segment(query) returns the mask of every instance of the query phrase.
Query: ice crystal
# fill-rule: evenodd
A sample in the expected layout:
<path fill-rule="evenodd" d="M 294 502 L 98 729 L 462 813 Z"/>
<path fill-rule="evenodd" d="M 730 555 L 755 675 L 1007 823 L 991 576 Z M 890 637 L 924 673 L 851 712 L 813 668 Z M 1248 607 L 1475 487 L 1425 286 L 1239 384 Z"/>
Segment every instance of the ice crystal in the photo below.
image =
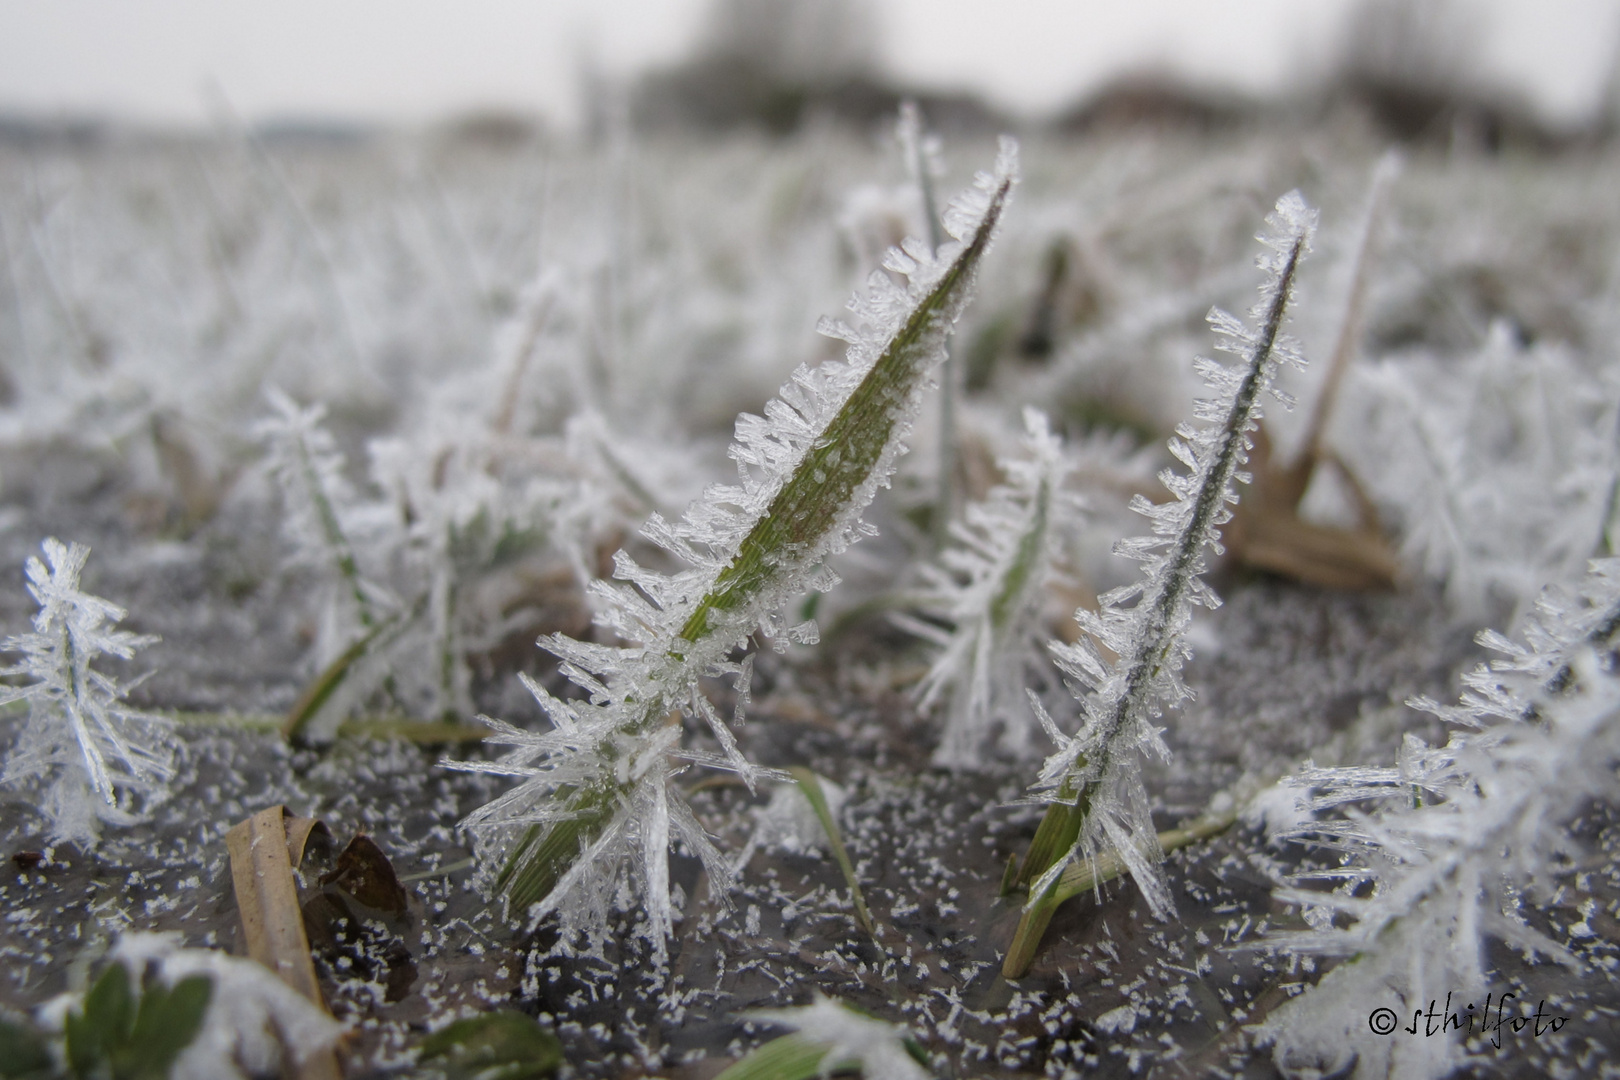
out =
<path fill-rule="evenodd" d="M 908 284 L 876 271 L 850 306 L 855 323 L 823 321 L 822 331 L 849 342 L 846 359 L 798 369 L 761 416 L 741 415 L 730 452 L 739 466 L 740 484 L 710 486 L 677 523 L 653 513 L 642 533 L 691 567 L 668 575 L 640 566 L 623 550 L 614 558 L 618 584 L 593 581 L 600 625 L 627 644 L 606 646 L 557 634 L 541 639 L 588 701 L 562 701 L 529 681 L 554 730 L 538 735 L 497 723 L 494 741 L 514 747 L 496 763 L 460 762 L 454 766 L 522 778 L 521 785 L 464 820 L 485 853 L 503 863 L 492 883 L 512 912 L 536 920 L 555 910 L 566 933 L 600 934 L 610 906 L 621 901 L 626 867 L 646 909 L 647 932 L 660 958 L 672 924 L 666 849 L 678 837 L 704 859 L 717 894 L 722 894 L 731 874 L 670 781 L 685 761 L 734 770 L 750 784 L 770 773 L 746 761 L 728 724 L 698 685 L 705 675 L 732 679 L 737 689 L 736 723 L 746 707 L 751 660 L 731 656 L 757 630 L 778 643 L 815 640 L 813 624 L 785 625 L 777 612 L 805 588 L 830 589 L 837 577 L 822 570 L 824 562 L 870 531 L 860 513 L 889 480 L 951 326 L 967 302 L 976 269 L 1015 181 L 1016 147 L 1005 139 L 995 175 L 984 174 L 944 214 L 949 241 L 937 251 L 913 240 L 890 252 L 885 265 Z M 680 749 L 683 716 L 703 722 L 720 752 Z"/>
<path fill-rule="evenodd" d="M 283 499 L 283 532 L 295 548 L 297 561 L 308 566 L 333 566 L 350 586 L 360 622 L 370 627 L 373 620 L 370 601 L 362 587 L 354 552 L 339 517 L 339 509 L 353 502 L 353 491 L 343 474 L 344 460 L 324 423 L 326 408 L 319 404 L 303 407 L 278 388 L 272 387 L 265 392 L 274 414 L 258 423 L 254 430 L 266 446 L 269 471 L 279 484 Z"/>
<path fill-rule="evenodd" d="M 1050 432 L 1045 415 L 1032 408 L 1025 408 L 1022 456 L 1003 458 L 998 462 L 1007 479 L 979 503 L 968 507 L 964 520 L 953 524 L 951 535 L 955 543 L 924 569 L 919 606 L 923 612 L 950 625 L 948 631 L 934 623 L 903 616 L 898 619 L 903 626 L 941 647 L 915 694 L 919 710 L 926 711 L 945 698 L 944 727 L 934 764 L 965 769 L 980 763 L 994 723 L 1004 724 L 1003 742 L 1016 754 L 1027 753 L 1033 743 L 1022 689 L 1039 629 L 1037 622 L 1041 602 L 1051 582 L 1059 541 L 1076 519 L 1077 499 L 1062 490 L 1068 470 L 1061 440 Z"/>
<path fill-rule="evenodd" d="M 1415 699 L 1412 704 L 1451 723 L 1483 730 L 1501 721 L 1534 719 L 1541 695 L 1562 693 L 1570 688 L 1574 675 L 1571 659 L 1583 647 L 1606 648 L 1620 632 L 1620 558 L 1593 559 L 1577 593 L 1573 595 L 1557 587 L 1544 590 L 1520 629 L 1521 644 L 1492 629 L 1479 633 L 1477 641 L 1486 648 L 1501 654 L 1503 658 L 1482 664 L 1463 676 L 1464 689 L 1458 705 L 1445 705 L 1426 697 Z"/>
<path fill-rule="evenodd" d="M 1565 825 L 1590 799 L 1620 796 L 1614 765 L 1620 761 L 1620 688 L 1611 645 L 1620 616 L 1620 559 L 1595 561 L 1577 600 L 1562 593 L 1546 593 L 1517 644 L 1496 633 L 1481 638 L 1510 657 L 1471 673 L 1460 705 L 1443 707 L 1425 699 L 1412 702 L 1461 727 L 1439 748 L 1408 734 L 1394 768 L 1307 769 L 1292 780 L 1315 819 L 1296 831 L 1299 839 L 1345 852 L 1342 866 L 1304 878 L 1332 883 L 1332 892 L 1289 886 L 1279 897 L 1301 908 L 1312 929 L 1274 937 L 1269 945 L 1295 954 L 1355 955 L 1265 1025 L 1280 1064 L 1319 1062 L 1357 1054 L 1357 1075 L 1444 1075 L 1465 1060 L 1457 1040 L 1368 1038 L 1367 1024 L 1344 1011 L 1377 993 L 1405 1017 L 1457 987 L 1485 986 L 1484 947 L 1487 937 L 1571 964 L 1578 963 L 1567 948 L 1538 931 L 1517 914 L 1520 892 L 1550 893 L 1558 860 L 1579 854 Z"/>
<path fill-rule="evenodd" d="M 1355 423 L 1359 436 L 1346 442 L 1351 465 L 1371 482 L 1372 492 L 1399 526 L 1406 560 L 1443 584 L 1448 599 L 1466 616 L 1483 616 L 1492 600 L 1528 601 L 1546 581 L 1573 576 L 1605 540 L 1616 473 L 1615 389 L 1566 345 L 1545 342 L 1523 346 L 1516 328 L 1501 319 L 1490 326 L 1479 349 L 1461 358 L 1420 352 L 1353 369 L 1343 421 Z"/>
<path fill-rule="evenodd" d="M 31 556 L 26 565 L 29 591 L 40 605 L 32 633 L 7 637 L 0 648 L 23 654 L 23 661 L 0 671 L 0 675 L 31 678 L 27 685 L 0 687 L 0 704 L 26 700 L 30 715 L 0 777 L 0 784 L 44 784 L 40 807 L 50 821 L 53 839 L 93 847 L 102 822 L 124 826 L 139 820 L 142 812 L 166 798 L 175 767 L 176 746 L 167 720 L 126 708 L 118 681 L 91 666 L 101 655 L 129 659 L 137 649 L 157 639 L 113 628 L 127 615 L 124 609 L 80 590 L 80 577 L 90 551 L 86 546 L 47 539 L 43 545 L 45 560 Z"/>
<path fill-rule="evenodd" d="M 916 1059 L 908 1048 L 909 1035 L 906 1030 L 856 1011 L 817 991 L 811 1005 L 792 1008 L 751 1010 L 748 1017 L 793 1029 L 798 1039 L 826 1049 L 820 1063 L 820 1076 L 828 1076 L 855 1066 L 868 1080 L 926 1080 L 931 1074 Z"/>
<path fill-rule="evenodd" d="M 820 855 L 830 846 L 827 830 L 800 784 L 792 782 L 775 785 L 767 803 L 754 811 L 755 824 L 743 849 L 732 862 L 738 872 L 746 867 L 756 851 L 762 846 L 791 853 Z M 836 823 L 847 800 L 847 794 L 843 787 L 819 774 L 816 778 L 831 816 Z"/>
<path fill-rule="evenodd" d="M 1138 494 L 1131 506 L 1152 521 L 1153 535 L 1119 541 L 1115 553 L 1144 562 L 1142 580 L 1102 595 L 1098 613 L 1080 609 L 1075 616 L 1087 636 L 1072 644 L 1052 643 L 1050 653 L 1081 699 L 1083 724 L 1077 736 L 1065 736 L 1035 701 L 1036 712 L 1060 748 L 1044 764 L 1035 791 L 1040 799 L 1054 804 L 1027 857 L 1023 878 L 1039 877 L 1030 885 L 1031 907 L 1041 902 L 1072 859 L 1110 848 L 1120 853 L 1156 915 L 1168 916 L 1172 902 L 1157 865 L 1160 855 L 1134 750 L 1166 757 L 1167 751 L 1152 721 L 1190 695 L 1178 674 L 1190 653 L 1185 634 L 1194 604 L 1215 607 L 1219 599 L 1200 578 L 1209 550 L 1220 555 L 1219 529 L 1230 518 L 1252 433 L 1260 418 L 1260 402 L 1281 363 L 1302 364 L 1296 344 L 1281 333 L 1300 260 L 1308 250 L 1317 217 L 1296 191 L 1279 200 L 1260 239 L 1267 249 L 1257 262 L 1267 275 L 1252 315 L 1261 328 L 1253 331 L 1237 318 L 1216 308 L 1207 316 L 1223 350 L 1238 355 L 1242 362 L 1231 367 L 1203 357 L 1195 365 L 1214 395 L 1195 406 L 1196 423 L 1179 424 L 1169 450 L 1189 471 L 1183 474 L 1167 468 L 1159 478 L 1175 498 L 1157 505 Z"/>

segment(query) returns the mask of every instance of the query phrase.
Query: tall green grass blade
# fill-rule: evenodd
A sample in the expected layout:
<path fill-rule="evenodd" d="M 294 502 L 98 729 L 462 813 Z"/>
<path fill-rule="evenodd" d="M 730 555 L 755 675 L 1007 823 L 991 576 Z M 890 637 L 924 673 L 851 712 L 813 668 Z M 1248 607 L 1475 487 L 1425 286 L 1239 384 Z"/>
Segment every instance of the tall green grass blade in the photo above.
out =
<path fill-rule="evenodd" d="M 1010 176 L 999 185 L 978 231 L 925 298 L 916 306 L 887 347 L 738 547 L 737 553 L 693 610 L 678 635 L 693 644 L 710 634 L 710 613 L 737 610 L 767 591 L 795 552 L 812 550 L 840 524 L 857 491 L 878 467 L 894 437 L 901 405 L 932 370 L 938 325 L 952 304 L 959 300 L 990 243 L 1013 183 Z"/>
<path fill-rule="evenodd" d="M 1219 526 L 1229 519 L 1249 435 L 1259 420 L 1259 403 L 1280 362 L 1299 358 L 1281 336 L 1298 267 L 1314 230 L 1315 216 L 1295 192 L 1288 194 L 1268 221 L 1277 231 L 1261 238 L 1274 253 L 1261 259 L 1270 275 L 1255 313 L 1261 328 L 1251 332 L 1232 316 L 1212 312 L 1210 319 L 1226 349 L 1244 357 L 1238 370 L 1201 361 L 1202 374 L 1223 397 L 1199 405 L 1203 429 L 1183 424 L 1170 446 L 1192 473 L 1160 475 L 1176 498 L 1157 507 L 1140 499 L 1134 506 L 1154 521 L 1155 538 L 1124 543 L 1115 550 L 1149 562 L 1147 581 L 1107 597 L 1099 614 L 1080 613 L 1081 626 L 1119 659 L 1109 665 L 1089 642 L 1053 651 L 1065 673 L 1096 688 L 1084 700 L 1085 728 L 1071 739 L 1051 728 L 1061 747 L 1042 771 L 1050 805 L 1016 879 L 1032 891 L 1002 970 L 1008 979 L 1023 975 L 1059 902 L 1059 881 L 1071 862 L 1097 850 L 1104 835 L 1136 878 L 1155 913 L 1166 917 L 1171 910 L 1139 775 L 1126 756 L 1134 746 L 1162 748 L 1150 721 L 1187 694 L 1178 677 L 1188 650 L 1184 637 L 1193 603 L 1214 604 L 1213 594 L 1199 581 L 1207 547 L 1218 550 Z M 1170 549 L 1160 556 L 1153 550 L 1168 543 Z M 1135 595 L 1134 607 L 1119 606 Z"/>
<path fill-rule="evenodd" d="M 826 322 L 823 331 L 852 343 L 845 362 L 798 371 L 761 417 L 740 417 L 733 455 L 744 469 L 744 483 L 696 502 L 677 526 L 654 514 L 644 534 L 702 571 L 671 577 L 642 568 L 621 551 L 615 574 L 634 588 L 604 587 L 607 623 L 631 646 L 603 646 L 553 634 L 541 643 L 564 661 L 563 673 L 587 692 L 584 700 L 563 701 L 529 681 L 556 730 L 538 735 L 490 720 L 511 750 L 500 762 L 453 762 L 459 768 L 529 779 L 464 820 L 465 828 L 495 830 L 505 854 L 492 883 L 512 914 L 525 913 L 532 920 L 556 910 L 565 929 L 600 932 L 626 866 L 644 892 L 656 952 L 673 925 L 665 847 L 676 835 L 703 858 L 713 877 L 729 879 L 730 871 L 671 782 L 683 715 L 704 720 L 720 744 L 721 754 L 680 754 L 740 774 L 748 784 L 773 773 L 750 764 L 699 684 L 704 676 L 732 677 L 744 701 L 750 665 L 731 659 L 730 651 L 759 627 L 775 635 L 781 608 L 805 588 L 828 589 L 835 577 L 816 569 L 867 530 L 859 516 L 889 476 L 941 356 L 943 338 L 967 301 L 974 275 L 988 248 L 1016 178 L 1016 147 L 1006 139 L 995 176 L 981 176 L 974 192 L 945 215 L 955 243 L 935 257 L 915 245 L 890 252 L 886 266 L 911 278 L 904 288 L 880 274 L 852 305 L 861 328 Z M 813 641 L 813 627 L 794 627 L 790 640 Z M 873 925 L 856 890 L 863 927 Z"/>
<path fill-rule="evenodd" d="M 831 851 L 850 890 L 857 923 L 874 941 L 879 941 L 875 925 L 871 919 L 858 878 L 841 836 L 841 831 L 828 803 L 818 777 L 811 769 L 796 765 L 788 770 L 794 778 L 827 834 Z"/>

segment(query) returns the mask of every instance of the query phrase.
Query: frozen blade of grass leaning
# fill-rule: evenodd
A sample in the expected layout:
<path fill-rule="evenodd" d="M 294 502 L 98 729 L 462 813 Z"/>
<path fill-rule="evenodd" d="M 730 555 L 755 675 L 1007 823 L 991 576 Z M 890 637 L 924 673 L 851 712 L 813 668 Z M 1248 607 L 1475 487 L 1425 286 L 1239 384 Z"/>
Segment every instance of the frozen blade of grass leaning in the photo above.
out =
<path fill-rule="evenodd" d="M 86 546 L 47 539 L 43 545 L 45 561 L 30 556 L 26 566 L 30 592 L 39 604 L 33 632 L 0 640 L 0 649 L 23 653 L 23 662 L 0 670 L 0 676 L 22 675 L 33 679 L 28 685 L 0 687 L 0 704 L 26 700 L 30 710 L 22 735 L 0 774 L 0 783 L 11 785 L 49 778 L 40 808 L 50 820 L 54 839 L 93 847 L 102 821 L 126 826 L 140 819 L 137 812 L 165 799 L 174 773 L 176 749 L 168 721 L 123 707 L 124 691 L 113 678 L 91 667 L 97 656 L 133 657 L 135 650 L 158 639 L 111 628 L 126 615 L 124 609 L 80 590 L 80 577 L 90 552 Z"/>
<path fill-rule="evenodd" d="M 1030 651 L 1036 644 L 1040 600 L 1052 574 L 1056 540 L 1066 532 L 1078 510 L 1077 499 L 1062 490 L 1068 470 L 1061 440 L 1050 431 L 1045 414 L 1026 406 L 1022 455 L 1003 458 L 997 463 L 1007 478 L 952 526 L 953 545 L 925 568 L 919 608 L 951 624 L 949 632 L 932 623 L 897 614 L 896 623 L 942 647 L 914 694 L 919 711 L 926 712 L 944 698 L 945 723 L 933 764 L 953 768 L 972 768 L 984 761 L 983 753 L 995 719 L 1006 722 L 1005 743 L 1017 754 L 1031 745 L 1021 688 Z"/>
<path fill-rule="evenodd" d="M 905 288 L 880 271 L 850 304 L 857 326 L 823 320 L 821 330 L 850 342 L 845 361 L 799 368 L 760 417 L 740 416 L 731 455 L 739 464 L 740 485 L 712 485 L 675 525 L 654 513 L 642 532 L 693 567 L 669 576 L 641 568 L 622 550 L 615 559 L 616 577 L 627 584 L 592 583 L 604 606 L 598 622 L 631 644 L 614 647 L 550 635 L 541 642 L 562 661 L 561 672 L 589 694 L 586 702 L 565 702 L 527 681 L 555 728 L 537 735 L 496 723 L 494 741 L 513 747 L 498 763 L 454 762 L 452 767 L 521 777 L 523 783 L 463 821 L 498 865 L 491 882 L 511 913 L 525 913 L 531 923 L 555 910 L 566 934 L 599 935 L 628 865 L 645 901 L 647 934 L 660 957 L 673 920 L 668 891 L 667 846 L 677 836 L 702 857 L 720 896 L 731 873 L 672 784 L 674 757 L 736 771 L 751 783 L 765 772 L 744 759 L 726 722 L 698 687 L 701 676 L 729 676 L 737 683 L 739 712 L 746 703 L 750 662 L 727 659 L 758 628 L 772 638 L 814 641 L 814 625 L 783 628 L 777 612 L 804 588 L 830 589 L 837 577 L 816 568 L 868 532 L 860 513 L 888 480 L 942 351 L 945 335 L 963 308 L 1016 178 L 1016 145 L 1004 139 L 994 175 L 985 174 L 945 212 L 949 241 L 938 250 L 912 240 L 891 252 L 885 266 L 909 279 Z M 683 715 L 704 720 L 723 750 L 719 755 L 678 750 Z"/>
<path fill-rule="evenodd" d="M 397 614 L 390 618 L 376 609 L 370 587 L 361 574 L 354 547 L 340 520 L 340 510 L 353 504 L 355 495 L 343 475 L 344 460 L 324 422 L 326 410 L 320 403 L 304 408 L 277 387 L 265 390 L 274 414 L 255 424 L 255 432 L 265 445 L 268 471 L 280 488 L 285 511 L 283 532 L 294 546 L 296 562 L 313 567 L 327 567 L 337 573 L 332 583 L 338 593 L 348 592 L 347 603 L 333 595 L 325 622 L 337 626 L 337 641 L 317 639 L 316 652 L 322 666 L 285 716 L 282 727 L 288 738 L 321 742 L 332 740 L 346 712 L 380 682 L 388 681 L 387 669 L 378 655 L 389 636 L 398 632 L 406 619 Z M 353 621 L 338 612 L 352 608 Z"/>
<path fill-rule="evenodd" d="M 1250 440 L 1261 416 L 1261 400 L 1281 363 L 1303 364 L 1296 345 L 1282 334 L 1298 266 L 1313 236 L 1317 215 L 1295 191 L 1280 198 L 1259 239 L 1267 248 L 1257 262 L 1267 275 L 1252 314 L 1260 329 L 1254 332 L 1233 316 L 1217 309 L 1208 315 L 1221 349 L 1243 358 L 1234 368 L 1201 357 L 1196 368 L 1216 395 L 1195 405 L 1197 425 L 1182 423 L 1170 450 L 1190 471 L 1183 475 L 1167 469 L 1159 477 L 1175 498 L 1158 506 L 1137 495 L 1132 508 L 1152 520 L 1153 536 L 1120 541 L 1115 553 L 1144 562 L 1143 580 L 1103 595 L 1097 614 L 1081 609 L 1075 617 L 1091 640 L 1051 645 L 1051 654 L 1081 698 L 1083 726 L 1075 737 L 1063 736 L 1036 700 L 1031 702 L 1060 749 L 1044 763 L 1035 794 L 1050 805 L 1015 880 L 1029 888 L 1029 900 L 1003 968 L 1012 979 L 1025 972 L 1057 905 L 1056 886 L 1070 862 L 1112 849 L 1123 859 L 1155 914 L 1167 918 L 1173 905 L 1158 865 L 1161 857 L 1134 751 L 1168 754 L 1152 721 L 1189 695 L 1178 674 L 1190 651 L 1184 637 L 1194 603 L 1213 607 L 1220 601 L 1200 578 L 1208 550 L 1220 554 L 1219 528 L 1230 519 Z M 1118 658 L 1110 663 L 1098 645 Z"/>

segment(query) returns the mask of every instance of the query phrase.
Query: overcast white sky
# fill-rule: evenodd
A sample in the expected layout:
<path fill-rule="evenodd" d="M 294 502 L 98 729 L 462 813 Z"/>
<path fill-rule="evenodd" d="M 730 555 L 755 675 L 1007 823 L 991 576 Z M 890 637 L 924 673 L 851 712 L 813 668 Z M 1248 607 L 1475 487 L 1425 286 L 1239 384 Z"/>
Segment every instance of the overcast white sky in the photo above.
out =
<path fill-rule="evenodd" d="M 680 57 L 690 48 L 708 0 L 0 0 L 0 109 L 53 113 L 94 111 L 165 122 L 201 122 L 210 112 L 205 87 L 216 84 L 239 112 L 256 119 L 286 115 L 417 121 L 483 105 L 535 110 L 564 125 L 576 116 L 582 56 L 617 74 Z M 1005 107 L 1030 113 L 1056 108 L 1119 70 L 1153 64 L 1175 68 L 1199 79 L 1257 89 L 1273 88 L 1326 59 L 1353 0 L 868 0 L 880 9 L 885 55 L 894 71 L 924 84 L 977 88 Z M 1521 90 L 1553 119 L 1575 120 L 1599 100 L 1620 41 L 1620 3 L 1615 0 L 1457 0 L 1481 30 L 1481 66 L 1496 80 Z"/>

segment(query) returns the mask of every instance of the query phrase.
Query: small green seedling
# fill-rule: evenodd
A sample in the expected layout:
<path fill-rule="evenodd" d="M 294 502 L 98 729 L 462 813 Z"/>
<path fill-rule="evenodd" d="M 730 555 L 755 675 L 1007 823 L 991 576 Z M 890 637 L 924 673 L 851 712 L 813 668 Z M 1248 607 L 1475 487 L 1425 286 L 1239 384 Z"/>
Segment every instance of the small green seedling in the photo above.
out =
<path fill-rule="evenodd" d="M 816 1077 L 861 1076 L 869 1080 L 916 1080 L 933 1075 L 927 1051 L 902 1027 L 893 1026 L 854 1007 L 818 994 L 810 1005 L 796 1008 L 752 1011 L 748 1017 L 798 1029 L 768 1042 L 723 1071 L 715 1080 L 811 1080 Z"/>
<path fill-rule="evenodd" d="M 199 1034 L 212 992 L 212 981 L 204 976 L 189 976 L 168 987 L 154 980 L 136 989 L 123 963 L 110 964 L 86 995 L 81 1010 L 68 1015 L 65 1022 L 66 1059 L 70 1074 L 83 1080 L 165 1080 L 173 1064 Z"/>
<path fill-rule="evenodd" d="M 448 1070 L 453 1080 L 535 1080 L 553 1074 L 562 1062 L 562 1047 L 556 1036 L 543 1028 L 532 1018 L 519 1012 L 504 1010 L 456 1021 L 423 1039 L 419 1047 L 420 1058 Z"/>
<path fill-rule="evenodd" d="M 43 1080 L 54 1075 L 54 1061 L 50 1053 L 45 1037 L 27 1025 L 0 1018 L 0 1076 L 8 1080 Z"/>

